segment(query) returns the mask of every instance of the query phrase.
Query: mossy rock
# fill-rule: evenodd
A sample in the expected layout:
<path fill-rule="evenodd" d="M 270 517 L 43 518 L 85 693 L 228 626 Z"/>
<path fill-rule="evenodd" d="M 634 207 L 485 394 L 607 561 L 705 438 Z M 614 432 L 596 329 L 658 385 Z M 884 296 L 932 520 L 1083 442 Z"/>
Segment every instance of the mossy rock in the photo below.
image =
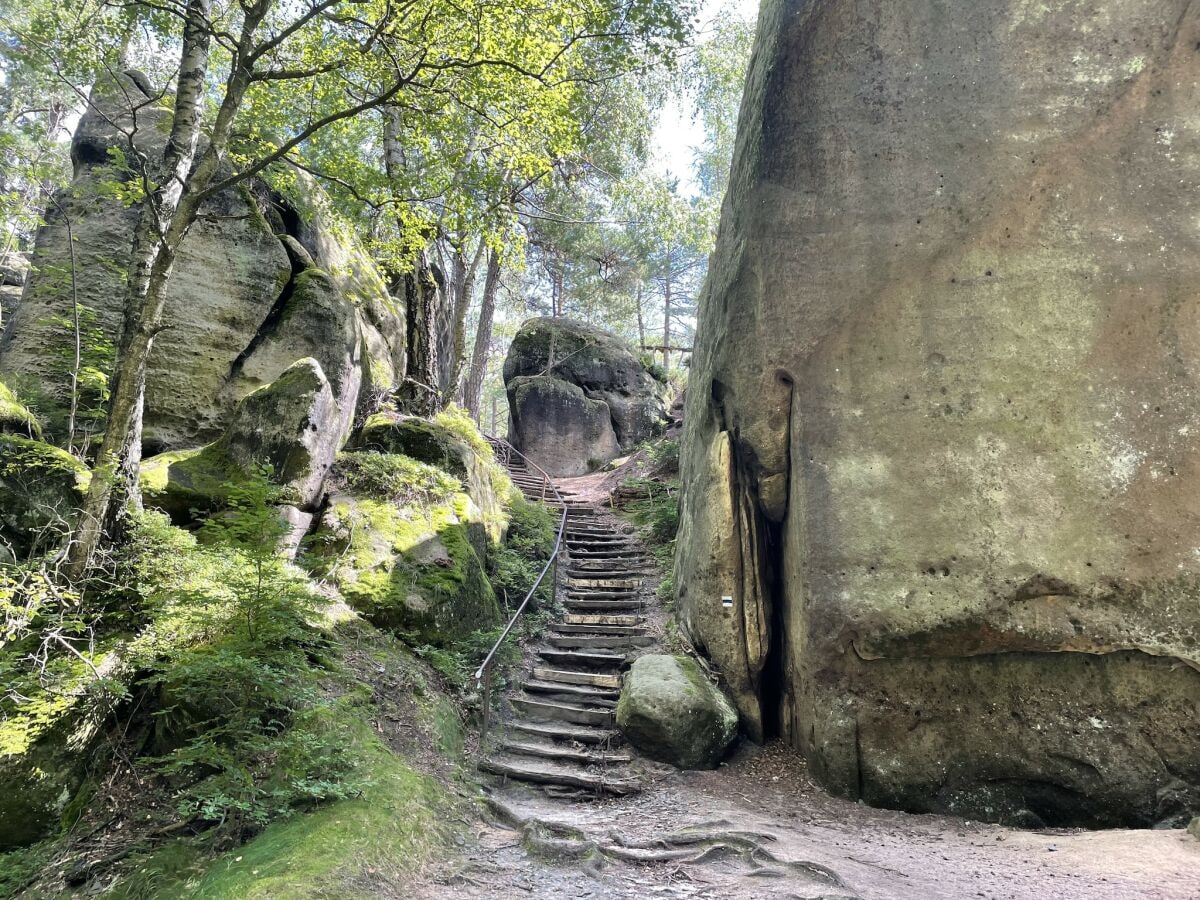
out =
<path fill-rule="evenodd" d="M 363 426 L 354 444 L 356 449 L 366 449 L 393 454 L 401 454 L 442 469 L 464 479 L 468 471 L 467 459 L 474 451 L 448 429 L 433 420 L 384 412 L 371 415 Z"/>
<path fill-rule="evenodd" d="M 11 390 L 4 383 L 0 381 L 0 432 L 17 434 L 39 440 L 42 436 L 42 428 L 38 418 L 22 404 L 18 400 Z"/>
<path fill-rule="evenodd" d="M 148 505 L 166 512 L 175 523 L 190 521 L 196 512 L 209 512 L 220 508 L 228 500 L 228 483 L 245 477 L 246 473 L 217 442 L 203 447 L 163 453 L 144 461 L 140 469 L 140 481 L 144 502 Z"/>
<path fill-rule="evenodd" d="M 48 530 L 63 534 L 74 520 L 88 484 L 89 472 L 84 464 L 65 450 L 43 442 L 11 434 L 0 434 L 0 537 L 18 552 L 24 552 L 33 546 L 37 538 Z"/>
<path fill-rule="evenodd" d="M 632 744 L 648 756 L 684 769 L 715 768 L 736 735 L 738 720 L 737 714 L 727 699 L 704 675 L 696 662 L 689 657 L 652 654 L 638 658 L 626 676 L 616 713 L 617 724 Z"/>
<path fill-rule="evenodd" d="M 269 467 L 274 481 L 286 489 L 280 501 L 311 509 L 319 496 L 326 476 L 335 456 L 337 438 L 321 428 L 336 418 L 328 382 L 316 360 L 308 358 L 295 362 L 272 383 L 242 398 L 224 435 L 209 445 L 159 454 L 143 462 L 140 474 L 145 502 L 168 513 L 175 522 L 188 521 L 194 509 L 203 512 L 220 508 L 227 501 L 228 484 L 245 478 L 258 464 Z"/>
<path fill-rule="evenodd" d="M 497 461 L 491 448 L 467 413 L 460 408 L 452 406 L 429 419 L 384 412 L 371 415 L 350 444 L 353 448 L 402 455 L 436 467 L 458 478 L 481 513 L 488 540 L 496 544 L 502 539 L 507 519 L 503 503 L 512 490 L 512 482 Z"/>
<path fill-rule="evenodd" d="M 321 573 L 332 580 L 349 603 L 375 626 L 410 636 L 418 642 L 444 647 L 500 620 L 500 610 L 471 531 L 479 527 L 477 509 L 465 493 L 399 505 L 390 501 L 339 494 L 332 497 L 315 538 L 310 544 L 310 559 Z"/>

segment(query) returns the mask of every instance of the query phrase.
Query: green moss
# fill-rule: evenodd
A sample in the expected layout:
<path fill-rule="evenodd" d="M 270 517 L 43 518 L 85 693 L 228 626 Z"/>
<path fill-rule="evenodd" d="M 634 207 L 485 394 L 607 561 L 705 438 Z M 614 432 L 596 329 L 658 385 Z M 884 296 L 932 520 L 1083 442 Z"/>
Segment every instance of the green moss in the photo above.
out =
<path fill-rule="evenodd" d="M 305 898 L 371 895 L 381 880 L 400 885 L 448 842 L 448 813 L 457 803 L 437 781 L 416 771 L 384 746 L 363 716 L 347 715 L 341 723 L 346 737 L 366 759 L 371 781 L 359 799 L 341 801 L 288 821 L 272 825 L 246 845 L 219 858 L 185 896 L 215 900 L 234 897 L 238 900 Z"/>
<path fill-rule="evenodd" d="M 159 454 L 143 462 L 140 471 L 140 482 L 145 503 L 168 513 L 176 522 L 189 519 L 193 510 L 211 510 L 219 508 L 228 498 L 228 484 L 245 479 L 247 474 L 218 441 L 203 447 L 175 451 Z"/>
<path fill-rule="evenodd" d="M 36 416 L 21 404 L 13 393 L 4 383 L 0 381 L 0 432 L 13 432 L 37 439 L 42 437 L 42 427 Z"/>
<path fill-rule="evenodd" d="M 74 519 L 89 482 L 90 473 L 81 461 L 58 447 L 16 435 L 0 433 L 0 535 L 19 554 L 45 548 L 61 539 Z"/>

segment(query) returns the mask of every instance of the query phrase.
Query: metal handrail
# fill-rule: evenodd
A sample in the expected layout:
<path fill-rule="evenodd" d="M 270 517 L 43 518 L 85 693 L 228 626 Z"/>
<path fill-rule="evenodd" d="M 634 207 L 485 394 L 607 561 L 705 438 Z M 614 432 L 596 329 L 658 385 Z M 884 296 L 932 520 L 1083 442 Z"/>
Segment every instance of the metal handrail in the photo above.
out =
<path fill-rule="evenodd" d="M 542 501 L 546 499 L 547 486 L 562 506 L 560 522 L 553 550 L 537 578 L 475 673 L 476 689 L 482 689 L 482 718 L 479 749 L 481 754 L 486 740 L 490 715 L 490 696 L 491 686 L 490 671 L 499 650 L 513 629 L 548 572 L 553 568 L 552 583 L 552 603 L 557 595 L 557 561 L 562 549 L 567 519 L 567 505 L 548 473 L 506 441 L 489 436 L 488 440 L 495 445 L 502 447 L 506 455 L 506 464 L 514 453 L 542 476 Z"/>

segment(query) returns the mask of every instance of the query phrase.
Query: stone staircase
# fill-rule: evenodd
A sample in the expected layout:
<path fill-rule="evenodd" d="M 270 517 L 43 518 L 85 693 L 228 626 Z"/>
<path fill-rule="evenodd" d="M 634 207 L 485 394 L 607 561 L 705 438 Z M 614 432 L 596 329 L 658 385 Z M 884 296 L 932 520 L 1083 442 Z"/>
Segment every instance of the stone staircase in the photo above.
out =
<path fill-rule="evenodd" d="M 643 579 L 650 574 L 645 553 L 632 528 L 601 508 L 579 501 L 566 491 L 548 490 L 542 475 L 513 455 L 507 463 L 510 475 L 526 497 L 544 503 L 558 515 L 566 508 L 562 587 L 566 597 L 555 609 L 559 616 L 535 650 L 537 658 L 505 699 L 503 719 L 479 763 L 482 770 L 505 778 L 537 784 L 553 795 L 580 796 L 626 795 L 639 791 L 639 784 L 630 767 L 633 757 L 615 727 L 615 713 L 623 671 L 638 652 L 654 642 L 644 625 Z"/>

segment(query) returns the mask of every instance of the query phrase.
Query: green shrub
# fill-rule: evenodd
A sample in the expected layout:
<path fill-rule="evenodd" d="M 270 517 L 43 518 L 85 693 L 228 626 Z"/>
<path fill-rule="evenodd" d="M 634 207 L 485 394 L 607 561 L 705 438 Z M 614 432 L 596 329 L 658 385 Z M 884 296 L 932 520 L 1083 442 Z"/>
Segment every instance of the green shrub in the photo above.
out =
<path fill-rule="evenodd" d="M 552 553 L 557 533 L 558 522 L 543 505 L 530 502 L 515 490 L 510 494 L 509 526 L 504 545 L 488 555 L 488 575 L 498 596 L 511 611 L 526 595 Z M 547 573 L 534 596 L 535 603 L 542 605 L 549 603 L 552 597 L 551 576 Z"/>
<path fill-rule="evenodd" d="M 357 763 L 334 728 L 327 727 L 336 701 L 326 695 L 324 680 L 332 674 L 312 663 L 322 650 L 323 637 L 309 624 L 319 615 L 319 602 L 304 578 L 284 563 L 276 548 L 285 527 L 274 506 L 278 490 L 261 469 L 243 482 L 228 484 L 229 509 L 205 522 L 196 540 L 150 515 L 140 522 L 130 551 L 146 611 L 155 625 L 134 643 L 148 673 L 140 684 L 157 698 L 155 741 L 159 754 L 148 761 L 180 784 L 180 815 L 216 823 L 235 838 L 259 829 L 268 821 L 317 802 L 349 796 L 361 788 L 353 774 Z"/>

